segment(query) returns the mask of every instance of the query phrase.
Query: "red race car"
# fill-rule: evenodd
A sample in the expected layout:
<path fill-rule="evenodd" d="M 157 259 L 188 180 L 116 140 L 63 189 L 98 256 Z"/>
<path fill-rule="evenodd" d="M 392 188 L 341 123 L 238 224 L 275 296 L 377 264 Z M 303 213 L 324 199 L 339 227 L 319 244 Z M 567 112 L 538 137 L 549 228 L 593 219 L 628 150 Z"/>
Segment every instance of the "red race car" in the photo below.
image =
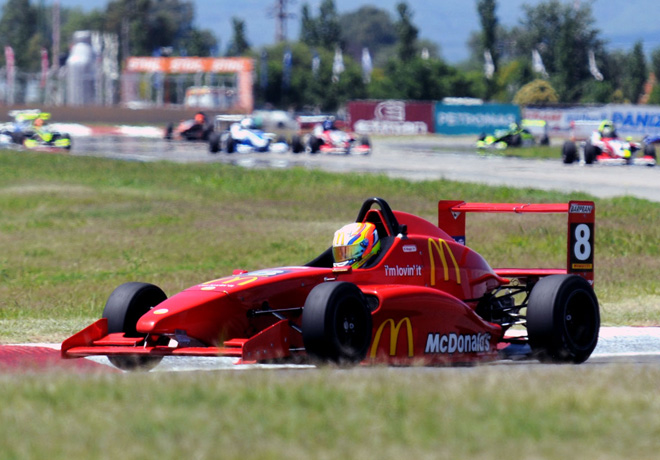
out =
<path fill-rule="evenodd" d="M 111 293 L 101 319 L 64 341 L 60 350 L 64 359 L 104 354 L 120 369 L 155 366 L 164 356 L 232 356 L 242 363 L 282 361 L 329 363 L 444 364 L 484 362 L 500 359 L 512 351 L 547 362 L 579 363 L 588 359 L 597 344 L 600 322 L 599 305 L 593 289 L 595 212 L 594 202 L 578 201 L 556 204 L 467 203 L 460 201 L 439 201 L 437 226 L 407 212 L 393 211 L 382 198 L 369 198 L 362 206 L 355 221 L 336 233 L 333 245 L 307 264 L 254 271 L 235 270 L 232 275 L 195 285 L 169 298 L 156 285 L 134 282 L 123 284 Z M 491 268 L 482 256 L 464 244 L 466 213 L 563 213 L 567 215 L 567 264 L 565 268 Z M 370 256 L 354 263 L 360 251 L 368 247 Z M 357 236 L 350 241 L 343 230 L 351 226 Z"/>

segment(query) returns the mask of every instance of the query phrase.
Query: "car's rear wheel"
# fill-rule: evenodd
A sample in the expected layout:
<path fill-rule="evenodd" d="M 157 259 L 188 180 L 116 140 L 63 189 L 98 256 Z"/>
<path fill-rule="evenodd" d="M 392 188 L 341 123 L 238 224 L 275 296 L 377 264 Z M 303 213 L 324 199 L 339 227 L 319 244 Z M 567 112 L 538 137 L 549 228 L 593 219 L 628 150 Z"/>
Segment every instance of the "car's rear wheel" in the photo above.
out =
<path fill-rule="evenodd" d="M 307 297 L 304 307 L 302 321 L 302 330 L 303 340 L 307 354 L 313 359 L 323 362 L 329 362 L 341 364 L 349 364 L 358 363 L 365 359 L 371 341 L 372 325 L 372 318 L 364 295 L 355 284 L 344 282 L 328 282 L 316 286 Z"/>
<path fill-rule="evenodd" d="M 212 153 L 217 153 L 219 152 L 221 147 L 221 143 L 220 134 L 218 133 L 212 132 L 209 136 L 209 152 Z"/>
<path fill-rule="evenodd" d="M 137 332 L 136 327 L 139 318 L 160 303 L 167 299 L 167 295 L 158 287 L 149 283 L 129 282 L 118 286 L 111 294 L 106 303 L 102 317 L 108 319 L 108 333 L 117 333 L 122 332 L 128 337 L 140 337 L 143 335 Z M 161 361 L 163 357 L 142 355 L 124 356 L 117 355 L 108 357 L 112 364 L 123 370 L 150 369 L 154 367 Z"/>
<path fill-rule="evenodd" d="M 568 140 L 564 142 L 562 149 L 562 160 L 564 164 L 572 164 L 576 160 L 577 150 L 575 143 Z"/>
<path fill-rule="evenodd" d="M 587 360 L 597 345 L 600 323 L 600 318 L 598 301 L 590 284 L 583 278 L 576 275 L 553 275 L 541 279 L 533 288 L 530 294 L 527 310 L 527 329 L 530 346 L 534 355 L 541 361 L 560 363 L 580 363 Z"/>
<path fill-rule="evenodd" d="M 655 148 L 653 144 L 646 144 L 644 147 L 644 155 L 650 157 L 654 159 L 656 159 L 656 152 Z"/>

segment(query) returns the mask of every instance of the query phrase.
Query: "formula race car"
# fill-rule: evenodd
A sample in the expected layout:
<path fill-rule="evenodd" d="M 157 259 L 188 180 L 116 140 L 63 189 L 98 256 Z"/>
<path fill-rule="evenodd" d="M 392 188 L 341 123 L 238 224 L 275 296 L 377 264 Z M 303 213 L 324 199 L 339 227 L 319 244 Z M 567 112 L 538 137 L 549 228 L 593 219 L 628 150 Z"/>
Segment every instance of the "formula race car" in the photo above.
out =
<path fill-rule="evenodd" d="M 167 140 L 206 141 L 208 141 L 210 135 L 213 131 L 213 125 L 209 123 L 206 114 L 203 112 L 197 112 L 192 119 L 182 120 L 176 127 L 171 123 L 166 127 L 164 137 Z"/>
<path fill-rule="evenodd" d="M 239 115 L 217 115 L 215 121 L 215 126 L 214 131 L 209 137 L 209 152 L 214 153 L 222 151 L 229 153 L 273 152 L 282 153 L 289 151 L 289 146 L 284 136 L 279 136 L 273 133 L 265 132 L 259 128 L 259 120 Z"/>
<path fill-rule="evenodd" d="M 522 357 L 533 357 L 545 362 L 580 363 L 588 359 L 597 344 L 600 321 L 599 305 L 593 289 L 595 211 L 594 202 L 578 201 L 556 204 L 467 203 L 460 201 L 438 202 L 438 226 L 411 214 L 392 210 L 382 198 L 369 198 L 361 205 L 355 224 L 358 234 L 372 227 L 381 238 L 368 240 L 371 257 L 351 266 L 353 260 L 337 264 L 341 256 L 353 257 L 367 246 L 348 242 L 338 230 L 333 245 L 307 264 L 249 271 L 236 270 L 230 275 L 195 285 L 169 298 L 156 285 L 134 282 L 122 284 L 110 294 L 101 319 L 64 341 L 60 347 L 63 359 L 106 354 L 112 363 L 122 369 L 154 366 L 165 356 L 213 356 L 236 357 L 240 363 L 284 361 L 352 364 L 450 364 L 484 362 L 506 357 L 512 348 Z M 491 268 L 484 258 L 465 244 L 466 212 L 491 213 L 563 213 L 568 215 L 567 267 L 558 269 L 536 268 Z"/>
<path fill-rule="evenodd" d="M 350 154 L 367 155 L 371 154 L 371 144 L 370 140 L 366 135 L 359 138 L 356 134 L 348 132 L 340 128 L 339 124 L 335 121 L 334 117 L 321 115 L 313 115 L 311 116 L 299 116 L 297 119 L 302 128 L 313 123 L 313 128 L 309 133 L 293 136 L 291 144 L 293 153 L 300 153 L 304 151 L 314 154 L 319 153 L 346 155 Z"/>
<path fill-rule="evenodd" d="M 489 148 L 501 150 L 510 147 L 532 146 L 537 143 L 541 145 L 549 145 L 549 139 L 547 131 L 547 123 L 543 120 L 533 120 L 523 119 L 521 124 L 513 123 L 508 129 L 496 130 L 493 135 L 482 134 L 478 140 L 476 146 L 479 149 L 489 149 Z"/>
<path fill-rule="evenodd" d="M 605 124 L 605 127 L 593 132 L 589 138 L 583 141 L 575 141 L 576 136 L 572 133 L 572 139 L 564 142 L 561 153 L 563 163 L 570 164 L 578 161 L 583 164 L 599 163 L 613 165 L 632 165 L 655 166 L 656 162 L 655 150 L 650 142 L 643 147 L 640 143 L 632 142 L 631 138 L 623 139 L 618 136 L 612 125 L 602 121 L 601 125 Z M 573 122 L 571 127 L 574 134 L 582 128 L 594 125 L 594 122 Z"/>
<path fill-rule="evenodd" d="M 70 150 L 72 146 L 71 138 L 69 134 L 60 132 L 52 126 L 44 125 L 45 121 L 50 119 L 50 113 L 44 112 L 38 109 L 29 109 L 27 110 L 18 110 L 10 111 L 9 115 L 14 118 L 13 122 L 7 123 L 0 126 L 0 139 L 5 143 L 12 143 L 34 149 L 43 149 L 47 150 L 58 149 Z"/>

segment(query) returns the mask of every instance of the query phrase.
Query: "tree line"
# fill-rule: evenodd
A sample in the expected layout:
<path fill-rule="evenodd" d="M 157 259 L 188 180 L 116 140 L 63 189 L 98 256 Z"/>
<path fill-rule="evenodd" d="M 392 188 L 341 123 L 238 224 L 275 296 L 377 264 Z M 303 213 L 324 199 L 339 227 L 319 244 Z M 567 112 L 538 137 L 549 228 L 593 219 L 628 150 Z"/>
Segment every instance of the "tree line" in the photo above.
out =
<path fill-rule="evenodd" d="M 298 39 L 258 48 L 251 47 L 248 38 L 249 23 L 242 18 L 231 18 L 232 38 L 223 49 L 212 31 L 194 27 L 194 5 L 188 0 L 111 0 L 104 9 L 86 13 L 79 9 L 62 7 L 60 12 L 62 41 L 59 53 L 64 57 L 74 30 L 89 30 L 116 33 L 120 41 L 120 58 L 159 53 L 194 56 L 250 56 L 256 60 L 255 94 L 258 104 L 301 110 L 335 110 L 350 99 L 382 99 L 441 100 L 445 97 L 473 97 L 495 102 L 544 103 L 583 103 L 638 102 L 651 71 L 660 77 L 660 48 L 653 50 L 648 60 L 640 41 L 629 51 L 610 51 L 595 23 L 590 4 L 549 0 L 524 8 L 521 24 L 505 28 L 497 18 L 497 0 L 477 0 L 475 12 L 480 20 L 481 30 L 473 32 L 468 42 L 471 58 L 457 65 L 451 65 L 444 60 L 437 44 L 420 38 L 412 10 L 404 0 L 398 3 L 394 13 L 374 6 L 364 6 L 350 13 L 338 14 L 334 0 L 323 0 L 315 12 L 306 2 L 299 8 L 300 32 Z M 52 50 L 52 8 L 26 0 L 6 0 L 0 20 L 0 43 L 14 47 L 17 67 L 24 71 L 39 71 L 41 48 Z M 660 104 L 660 87 L 656 85 L 648 102 Z"/>

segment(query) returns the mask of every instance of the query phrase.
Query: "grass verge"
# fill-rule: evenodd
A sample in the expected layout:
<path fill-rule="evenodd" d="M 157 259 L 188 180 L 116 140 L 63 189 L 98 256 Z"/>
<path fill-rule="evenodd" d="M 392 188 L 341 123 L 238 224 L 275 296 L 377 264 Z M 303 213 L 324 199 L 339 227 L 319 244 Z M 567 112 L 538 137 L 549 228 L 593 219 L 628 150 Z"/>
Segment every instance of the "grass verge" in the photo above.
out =
<path fill-rule="evenodd" d="M 0 152 L 0 245 L 0 342 L 58 341 L 100 316 L 108 295 L 117 285 L 131 280 L 158 283 L 169 296 L 195 283 L 226 275 L 236 268 L 250 269 L 304 263 L 329 246 L 334 230 L 354 219 L 363 200 L 371 196 L 383 196 L 393 207 L 436 221 L 437 199 L 463 199 L 467 201 L 553 202 L 588 196 L 440 181 L 414 183 L 373 175 L 335 174 L 297 169 L 283 171 L 246 169 L 220 164 L 198 165 L 129 162 L 34 153 Z M 656 204 L 632 198 L 597 199 L 596 260 L 596 289 L 602 304 L 604 324 L 660 325 L 660 245 L 660 218 Z M 468 243 L 485 256 L 492 266 L 562 266 L 565 262 L 565 221 L 561 218 L 506 215 L 472 219 L 468 228 Z"/>

